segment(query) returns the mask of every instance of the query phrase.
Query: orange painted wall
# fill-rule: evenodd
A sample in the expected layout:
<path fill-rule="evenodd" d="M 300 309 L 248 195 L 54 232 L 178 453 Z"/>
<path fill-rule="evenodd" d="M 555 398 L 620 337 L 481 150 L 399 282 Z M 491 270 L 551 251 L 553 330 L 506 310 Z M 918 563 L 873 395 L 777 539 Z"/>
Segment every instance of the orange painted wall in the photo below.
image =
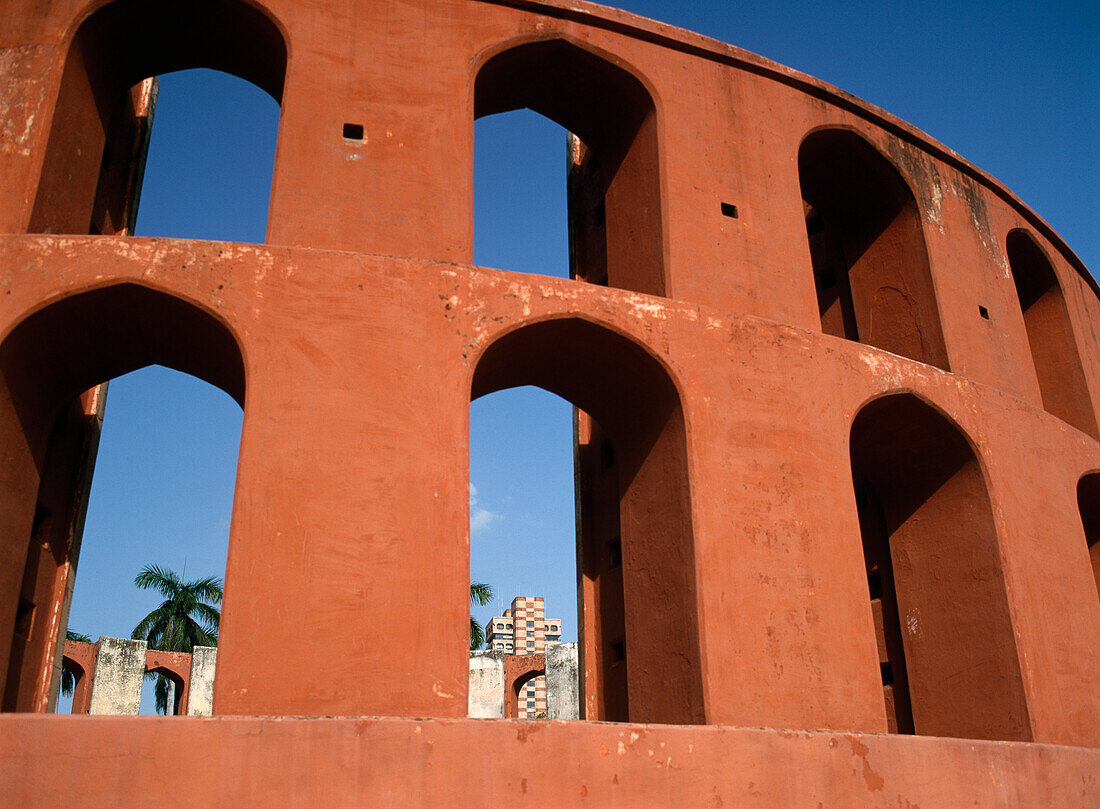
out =
<path fill-rule="evenodd" d="M 871 399 L 911 392 L 956 427 L 972 448 L 988 498 L 1009 625 L 1002 653 L 1016 657 L 1029 737 L 1041 744 L 1100 747 L 1100 607 L 1076 495 L 1080 476 L 1100 468 L 1100 442 L 1045 411 L 1004 245 L 1011 230 L 1026 229 L 1053 265 L 1085 379 L 1085 401 L 1100 422 L 1100 299 L 1096 283 L 1050 229 L 997 182 L 890 115 L 735 48 L 587 4 L 426 0 L 398 4 L 271 1 L 265 7 L 209 0 L 194 8 L 247 21 L 261 8 L 285 41 L 285 78 L 266 61 L 251 73 L 283 102 L 266 246 L 32 233 L 38 189 L 58 180 L 48 147 L 66 67 L 67 48 L 81 19 L 104 3 L 15 1 L 0 12 L 0 45 L 8 67 L 0 105 L 18 133 L 0 156 L 0 517 L 0 675 L 7 671 L 50 413 L 89 385 L 152 361 L 191 372 L 226 389 L 245 406 L 213 709 L 223 719 L 131 721 L 3 717 L 1 777 L 11 780 L 15 761 L 30 784 L 64 793 L 60 770 L 83 784 L 94 761 L 75 755 L 78 745 L 219 750 L 228 772 L 261 760 L 265 771 L 302 743 L 348 764 L 335 781 L 304 774 L 290 794 L 301 803 L 339 803 L 370 780 L 372 801 L 400 802 L 411 782 L 372 779 L 352 734 L 400 749 L 419 773 L 431 754 L 409 722 L 225 719 L 253 715 L 436 717 L 419 726 L 448 753 L 423 784 L 423 803 L 473 770 L 461 753 L 508 758 L 582 748 L 590 752 L 565 772 L 577 805 L 648 795 L 737 798 L 731 781 L 714 782 L 753 749 L 780 756 L 760 765 L 774 805 L 853 800 L 882 780 L 883 795 L 946 805 L 948 795 L 1001 798 L 1018 788 L 1063 806 L 1096 763 L 1087 750 L 841 734 L 882 734 L 888 727 L 848 449 L 853 420 Z M 593 343 L 563 345 L 561 354 L 610 364 L 642 354 L 678 398 L 677 423 L 630 425 L 681 445 L 639 457 L 640 480 L 678 480 L 663 502 L 690 521 L 690 554 L 672 572 L 691 576 L 676 617 L 692 616 L 684 656 L 661 662 L 661 637 L 644 649 L 656 672 L 675 678 L 666 690 L 635 680 L 624 727 L 458 722 L 466 713 L 468 590 L 468 410 L 479 362 L 501 338 L 554 318 L 584 323 L 525 334 L 605 334 Z M 637 170 L 658 179 L 664 297 L 471 266 L 473 90 L 479 66 L 509 46 L 559 38 L 632 74 L 653 98 L 658 162 Z M 854 132 L 895 168 L 915 199 L 949 371 L 822 333 L 796 159 L 805 136 L 825 126 Z M 648 604 L 644 571 L 667 557 L 642 540 L 623 551 L 627 564 L 627 631 L 631 604 Z M 620 734 L 653 734 L 675 748 L 685 770 L 656 770 L 660 757 L 618 758 Z M 807 734 L 708 728 L 642 728 L 637 722 L 683 715 L 686 692 L 697 722 L 838 733 Z M 538 776 L 517 794 L 511 781 L 488 798 L 537 804 L 560 787 Z M 536 346 L 541 370 L 582 397 L 584 377 Z M 422 628 L 390 620 L 396 606 L 429 599 L 440 606 Z M 804 791 L 777 796 L 781 766 L 807 773 Z M 217 781 L 193 805 L 209 805 L 254 781 Z M 83 794 L 89 803 L 117 777 L 111 768 Z M 212 44 L 200 63 L 238 65 Z M 80 321 L 117 324 L 83 340 Z M 624 494 L 623 516 L 638 520 L 645 508 Z M 630 771 L 636 785 L 617 793 L 607 783 Z M 346 122 L 364 126 L 363 142 L 341 137 Z M 981 610 L 961 594 L 943 610 Z M 935 784 L 912 781 L 924 768 L 944 774 Z M 94 144 L 104 133 L 77 131 L 76 142 Z M 256 60 L 273 58 L 270 30 Z M 721 202 L 737 205 L 738 218 L 722 216 Z M 698 742 L 706 763 L 683 752 Z M 621 396 L 607 412 L 627 412 Z"/>

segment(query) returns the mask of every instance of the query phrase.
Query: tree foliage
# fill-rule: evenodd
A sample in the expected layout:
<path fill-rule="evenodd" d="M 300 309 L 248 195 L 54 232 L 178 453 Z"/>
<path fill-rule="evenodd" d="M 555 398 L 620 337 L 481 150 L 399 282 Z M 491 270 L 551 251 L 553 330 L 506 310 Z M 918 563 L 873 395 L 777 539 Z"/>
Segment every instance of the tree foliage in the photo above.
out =
<path fill-rule="evenodd" d="M 223 581 L 213 576 L 186 582 L 173 571 L 152 565 L 144 567 L 135 578 L 134 583 L 138 588 L 158 591 L 166 598 L 160 605 L 141 620 L 130 635 L 132 639 L 145 640 L 149 648 L 166 651 L 191 653 L 195 646 L 216 646 L 221 613 L 214 605 L 220 603 L 223 595 Z M 166 714 L 170 681 L 164 674 L 147 671 L 146 678 L 156 678 L 155 696 L 157 713 Z"/>
<path fill-rule="evenodd" d="M 470 586 L 470 601 L 480 606 L 486 606 L 493 599 L 494 591 L 489 584 L 476 582 L 472 582 Z M 470 650 L 478 650 L 485 641 L 484 629 L 471 614 L 470 621 Z"/>

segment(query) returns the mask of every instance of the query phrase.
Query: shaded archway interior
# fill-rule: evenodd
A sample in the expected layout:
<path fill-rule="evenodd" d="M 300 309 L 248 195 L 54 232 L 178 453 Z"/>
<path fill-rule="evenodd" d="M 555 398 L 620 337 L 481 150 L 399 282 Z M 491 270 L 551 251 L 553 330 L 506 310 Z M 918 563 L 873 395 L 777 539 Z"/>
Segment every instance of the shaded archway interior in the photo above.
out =
<path fill-rule="evenodd" d="M 864 343 L 948 370 L 949 365 L 918 207 L 914 195 L 895 167 L 860 136 L 845 130 L 823 130 L 806 137 L 799 150 L 798 164 L 807 230 L 822 327 L 826 333 Z"/>
<path fill-rule="evenodd" d="M 28 231 L 51 233 L 122 233 L 132 228 L 131 202 L 137 197 L 154 100 L 138 83 L 157 75 L 189 68 L 204 67 L 224 71 L 254 83 L 280 102 L 287 63 L 287 48 L 276 25 L 258 9 L 240 0 L 163 0 L 154 4 L 132 0 L 117 0 L 92 14 L 78 29 L 68 51 L 42 173 Z"/>
<path fill-rule="evenodd" d="M 577 408 L 575 464 L 578 517 L 579 600 L 583 700 L 587 718 L 687 724 L 704 722 L 694 554 L 684 419 L 678 393 L 663 366 L 631 340 L 585 320 L 564 318 L 527 325 L 500 338 L 483 353 L 473 377 L 472 398 L 510 387 L 535 385 L 563 397 Z"/>
<path fill-rule="evenodd" d="M 892 731 L 979 739 L 1030 740 L 1031 732 L 1002 570 L 992 509 L 978 460 L 964 435 L 942 415 L 912 394 L 883 397 L 866 405 L 855 418 L 851 433 L 851 462 L 889 727 Z"/>
<path fill-rule="evenodd" d="M 538 665 L 518 675 L 507 689 L 505 697 L 505 718 L 518 718 L 521 710 L 520 696 L 525 686 L 540 677 L 545 677 L 545 658 L 540 655 Z"/>
<path fill-rule="evenodd" d="M 75 715 L 88 713 L 90 702 L 90 690 L 86 668 L 68 656 L 62 655 L 62 671 L 72 678 L 73 686 L 71 708 L 70 713 Z"/>
<path fill-rule="evenodd" d="M 1006 240 L 1006 251 L 1023 317 L 1044 407 L 1047 411 L 1095 438 L 1100 437 L 1084 371 L 1062 289 L 1054 270 L 1049 261 L 1033 238 L 1024 229 L 1010 231 Z"/>
<path fill-rule="evenodd" d="M 567 186 L 572 276 L 590 282 L 657 295 L 666 295 L 656 112 L 651 96 L 639 80 L 625 70 L 588 51 L 559 39 L 523 44 L 490 58 L 477 74 L 474 96 L 474 118 L 526 107 L 558 123 L 580 139 L 571 141 Z"/>
<path fill-rule="evenodd" d="M 225 391 L 243 407 L 245 388 L 244 362 L 232 333 L 214 317 L 179 298 L 135 284 L 123 283 L 61 299 L 23 320 L 0 345 L 0 449 L 9 461 L 0 472 L 0 684 L 4 710 L 46 710 L 57 689 L 54 679 L 60 668 L 58 635 L 65 625 L 52 620 L 47 605 L 66 603 L 73 584 L 83 519 L 102 419 L 101 382 L 156 363 L 197 377 Z"/>
<path fill-rule="evenodd" d="M 1093 572 L 1097 588 L 1100 597 L 1100 472 L 1094 472 L 1081 478 L 1077 487 L 1077 496 L 1080 513 Z"/>
<path fill-rule="evenodd" d="M 171 701 L 171 712 L 166 711 L 166 715 L 179 716 L 186 714 L 188 684 L 183 676 L 173 669 L 166 666 L 150 666 L 145 669 L 145 681 L 143 685 L 143 689 L 151 684 L 156 688 L 158 679 L 162 676 L 167 683 L 171 683 L 172 687 L 167 696 Z M 151 678 L 147 675 L 159 675 Z"/>

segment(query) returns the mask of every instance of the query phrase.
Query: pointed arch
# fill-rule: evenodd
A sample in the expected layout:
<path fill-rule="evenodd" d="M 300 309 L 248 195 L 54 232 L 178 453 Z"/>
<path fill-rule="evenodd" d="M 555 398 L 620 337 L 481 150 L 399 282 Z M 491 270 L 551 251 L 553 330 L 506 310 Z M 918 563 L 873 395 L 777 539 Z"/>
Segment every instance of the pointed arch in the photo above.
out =
<path fill-rule="evenodd" d="M 1080 515 L 1085 534 L 1092 569 L 1097 586 L 1098 594 L 1100 594 L 1100 470 L 1083 476 L 1079 481 L 1077 487 L 1077 496 Z"/>
<path fill-rule="evenodd" d="M 824 129 L 809 134 L 799 148 L 798 163 L 804 211 L 823 331 L 949 370 L 949 365 L 919 211 L 915 197 L 895 166 L 860 136 L 850 130 Z"/>
<path fill-rule="evenodd" d="M 531 384 L 561 396 L 575 406 L 575 458 L 581 619 L 582 697 L 588 719 L 687 724 L 705 722 L 686 426 L 678 389 L 666 368 L 636 342 L 605 327 L 577 317 L 564 317 L 527 324 L 498 338 L 482 353 L 473 376 L 472 399 L 505 388 Z"/>
<path fill-rule="evenodd" d="M 1044 408 L 1052 414 L 1095 438 L 1100 437 L 1083 367 L 1074 337 L 1073 327 L 1059 280 L 1049 260 L 1032 236 L 1024 229 L 1014 229 L 1006 237 L 1006 251 L 1024 321 Z"/>
<path fill-rule="evenodd" d="M 79 549 L 80 532 L 102 416 L 101 382 L 155 363 L 190 374 L 224 390 L 243 407 L 245 388 L 244 358 L 235 338 L 225 324 L 196 305 L 170 294 L 132 283 L 120 283 L 65 297 L 27 316 L 0 342 L 0 456 L 10 460 L 0 471 L 0 633 L 0 691 L 3 695 L 3 710 L 46 710 L 52 694 L 51 682 L 61 626 L 50 618 L 60 612 Z"/>
<path fill-rule="evenodd" d="M 280 104 L 287 63 L 287 45 L 279 25 L 257 6 L 242 0 L 158 0 L 155 4 L 138 0 L 114 0 L 91 14 L 79 25 L 70 42 L 52 121 L 44 163 L 28 228 L 29 232 L 79 234 L 132 232 L 133 207 L 138 197 L 155 97 L 141 82 L 161 74 L 191 68 L 206 67 L 235 75 L 262 88 Z"/>
<path fill-rule="evenodd" d="M 568 183 L 571 276 L 591 282 L 656 295 L 667 295 L 657 112 L 652 94 L 634 74 L 597 54 L 560 38 L 519 44 L 489 58 L 477 72 L 474 85 L 474 118 L 525 108 L 533 110 L 567 129 L 574 137 L 570 147 Z"/>
<path fill-rule="evenodd" d="M 1001 564 L 993 512 L 979 460 L 965 434 L 944 415 L 913 394 L 901 393 L 874 399 L 858 412 L 851 427 L 850 457 L 872 609 L 875 621 L 888 723 L 892 732 L 1002 740 L 1031 740 L 1021 674 Z"/>

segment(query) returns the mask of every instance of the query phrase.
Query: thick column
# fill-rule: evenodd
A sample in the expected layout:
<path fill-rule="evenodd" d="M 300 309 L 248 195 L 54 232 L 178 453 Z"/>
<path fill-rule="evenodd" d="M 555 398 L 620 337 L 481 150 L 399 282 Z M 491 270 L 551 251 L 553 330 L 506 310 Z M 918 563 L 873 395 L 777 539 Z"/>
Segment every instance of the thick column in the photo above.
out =
<path fill-rule="evenodd" d="M 186 711 L 189 716 L 208 716 L 212 715 L 214 676 L 215 678 L 217 650 L 213 647 L 195 646 L 192 651 L 191 659 L 190 684 Z"/>
<path fill-rule="evenodd" d="M 489 651 L 487 652 L 471 652 L 469 661 L 468 718 L 504 718 L 504 669 L 502 652 Z"/>
<path fill-rule="evenodd" d="M 546 649 L 546 683 L 547 715 L 548 719 L 580 719 L 578 647 L 576 643 L 563 643 L 550 646 Z"/>
<path fill-rule="evenodd" d="M 136 715 L 139 711 L 147 647 L 146 641 L 101 637 L 98 642 L 98 652 L 89 713 L 95 715 Z"/>

